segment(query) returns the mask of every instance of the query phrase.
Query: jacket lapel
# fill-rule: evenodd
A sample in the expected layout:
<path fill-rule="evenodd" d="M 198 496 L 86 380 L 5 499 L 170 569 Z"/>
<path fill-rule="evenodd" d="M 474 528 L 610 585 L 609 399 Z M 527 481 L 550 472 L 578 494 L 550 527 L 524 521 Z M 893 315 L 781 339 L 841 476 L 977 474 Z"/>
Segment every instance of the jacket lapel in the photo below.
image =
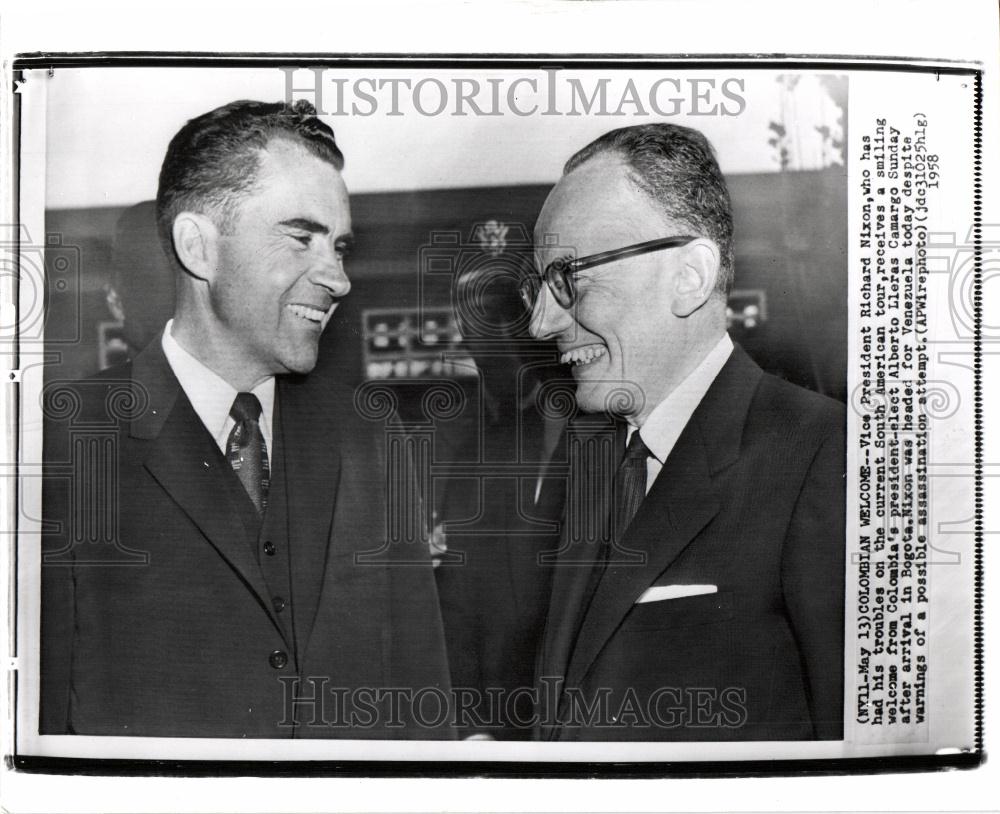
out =
<path fill-rule="evenodd" d="M 534 515 L 544 518 L 556 519 L 560 513 L 565 499 L 566 488 L 567 435 L 566 426 L 560 426 L 558 439 L 550 457 L 539 466 L 538 500 L 535 504 Z M 523 505 L 531 505 L 534 499 L 534 491 L 536 484 L 525 484 L 530 486 L 531 493 L 525 493 Z"/>
<path fill-rule="evenodd" d="M 229 500 L 228 464 L 186 397 L 169 366 L 158 337 L 137 356 L 133 364 L 133 384 L 139 404 L 148 399 L 148 407 L 131 422 L 130 433 L 132 437 L 149 441 L 148 451 L 143 458 L 143 465 L 169 496 L 192 521 L 250 589 L 277 629 L 284 635 L 283 629 L 274 614 L 265 582 L 246 537 L 246 527 L 233 500 Z"/>
<path fill-rule="evenodd" d="M 606 533 L 611 499 L 609 480 L 599 475 L 608 466 L 613 467 L 619 453 L 618 430 L 613 419 L 605 415 L 586 415 L 579 418 L 568 427 L 565 434 L 569 467 L 559 549 L 555 552 L 545 552 L 541 555 L 543 566 L 548 565 L 555 568 L 537 678 L 554 682 L 563 678 L 579 627 L 579 618 L 601 541 Z"/>
<path fill-rule="evenodd" d="M 599 583 L 582 621 L 566 672 L 566 686 L 579 686 L 605 645 L 643 591 L 657 579 L 716 515 L 721 506 L 712 478 L 737 460 L 747 412 L 763 371 L 736 345 L 730 357 L 686 425 L 620 544 L 623 550 L 616 550 Z M 637 553 L 641 558 L 640 564 L 631 564 Z M 613 468 L 607 476 L 613 478 Z"/>
<path fill-rule="evenodd" d="M 300 652 L 305 652 L 314 623 L 326 570 L 335 504 L 341 476 L 341 441 L 333 405 L 327 399 L 311 394 L 308 380 L 302 377 L 283 377 L 278 379 L 279 429 L 284 447 L 285 480 L 288 512 L 288 529 L 291 554 L 291 578 L 294 589 L 294 608 Z"/>

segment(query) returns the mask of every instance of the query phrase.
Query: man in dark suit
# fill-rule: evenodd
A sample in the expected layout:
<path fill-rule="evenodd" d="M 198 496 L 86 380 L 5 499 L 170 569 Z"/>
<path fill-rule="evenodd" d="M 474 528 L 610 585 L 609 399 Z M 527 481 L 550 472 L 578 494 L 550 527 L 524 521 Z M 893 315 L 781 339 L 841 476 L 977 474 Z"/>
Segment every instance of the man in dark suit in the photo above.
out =
<path fill-rule="evenodd" d="M 84 383 L 54 383 L 47 389 L 46 462 L 51 469 L 43 494 L 42 641 L 40 732 L 161 736 L 415 738 L 451 736 L 433 706 L 448 693 L 448 669 L 433 577 L 425 544 L 390 540 L 387 528 L 387 478 L 406 478 L 407 472 L 386 472 L 386 434 L 357 414 L 351 392 L 330 381 L 306 376 L 316 364 L 319 337 L 350 284 L 342 266 L 352 233 L 341 155 L 331 131 L 308 104 L 234 102 L 190 121 L 172 140 L 161 171 L 156 210 L 161 239 L 178 266 L 176 311 L 159 336 L 129 364 Z"/>
<path fill-rule="evenodd" d="M 726 334 L 726 297 L 733 280 L 732 219 L 728 192 L 708 141 L 694 130 L 666 123 L 613 130 L 573 156 L 539 216 L 535 238 L 542 274 L 528 278 L 522 287 L 536 337 L 557 339 L 564 362 L 573 365 L 578 407 L 587 414 L 567 431 L 570 466 L 567 506 L 538 668 L 541 738 L 556 740 L 784 740 L 842 738 L 845 471 L 844 405 L 765 374 Z"/>

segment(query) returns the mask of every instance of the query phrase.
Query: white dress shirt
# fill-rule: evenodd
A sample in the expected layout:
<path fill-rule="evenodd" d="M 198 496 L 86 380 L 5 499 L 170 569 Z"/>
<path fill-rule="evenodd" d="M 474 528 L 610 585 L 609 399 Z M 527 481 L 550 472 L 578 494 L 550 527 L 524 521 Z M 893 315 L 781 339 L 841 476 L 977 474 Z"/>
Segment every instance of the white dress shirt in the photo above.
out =
<path fill-rule="evenodd" d="M 643 441 L 651 453 L 647 460 L 646 490 L 647 494 L 690 418 L 730 356 L 734 346 L 727 332 L 693 371 L 664 399 L 651 412 L 641 428 L 630 426 L 628 430 L 627 442 L 631 440 L 633 432 L 640 429 Z"/>
<path fill-rule="evenodd" d="M 172 335 L 172 318 L 167 324 L 162 335 L 162 348 L 172 370 L 198 416 L 215 440 L 224 456 L 227 452 L 226 447 L 229 435 L 236 423 L 229 414 L 238 391 L 222 378 L 179 345 Z M 272 451 L 272 424 L 275 389 L 275 381 L 272 375 L 251 390 L 260 402 L 262 409 L 259 424 L 270 459 Z"/>

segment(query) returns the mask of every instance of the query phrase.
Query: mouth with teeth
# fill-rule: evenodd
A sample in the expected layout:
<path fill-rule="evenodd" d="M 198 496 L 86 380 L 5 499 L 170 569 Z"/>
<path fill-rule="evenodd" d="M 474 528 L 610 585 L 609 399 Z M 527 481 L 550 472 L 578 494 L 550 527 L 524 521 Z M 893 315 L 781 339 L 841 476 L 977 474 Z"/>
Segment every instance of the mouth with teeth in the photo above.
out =
<path fill-rule="evenodd" d="M 295 316 L 321 328 L 325 327 L 325 325 L 334 308 L 323 309 L 299 303 L 294 303 L 287 306 L 288 310 Z"/>
<path fill-rule="evenodd" d="M 574 367 L 579 367 L 591 364 L 603 357 L 607 354 L 607 349 L 604 345 L 598 344 L 592 344 L 572 349 L 568 351 L 563 352 L 560 358 L 561 364 L 568 364 Z"/>

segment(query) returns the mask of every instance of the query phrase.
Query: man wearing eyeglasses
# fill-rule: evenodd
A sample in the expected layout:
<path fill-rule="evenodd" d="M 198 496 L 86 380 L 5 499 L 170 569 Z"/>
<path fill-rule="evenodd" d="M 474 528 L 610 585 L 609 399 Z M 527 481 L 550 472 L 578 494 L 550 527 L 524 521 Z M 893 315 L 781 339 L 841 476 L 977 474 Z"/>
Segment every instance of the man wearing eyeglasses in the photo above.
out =
<path fill-rule="evenodd" d="M 842 738 L 845 471 L 844 405 L 764 373 L 726 334 L 726 300 L 735 271 L 729 194 L 708 141 L 697 131 L 665 123 L 611 131 L 572 156 L 544 206 L 534 232 L 539 273 L 521 287 L 535 337 L 556 339 L 565 364 L 572 365 L 581 417 L 568 431 L 570 478 L 560 549 L 551 559 L 555 572 L 538 673 L 541 703 L 539 737 L 550 740 L 790 740 Z"/>

